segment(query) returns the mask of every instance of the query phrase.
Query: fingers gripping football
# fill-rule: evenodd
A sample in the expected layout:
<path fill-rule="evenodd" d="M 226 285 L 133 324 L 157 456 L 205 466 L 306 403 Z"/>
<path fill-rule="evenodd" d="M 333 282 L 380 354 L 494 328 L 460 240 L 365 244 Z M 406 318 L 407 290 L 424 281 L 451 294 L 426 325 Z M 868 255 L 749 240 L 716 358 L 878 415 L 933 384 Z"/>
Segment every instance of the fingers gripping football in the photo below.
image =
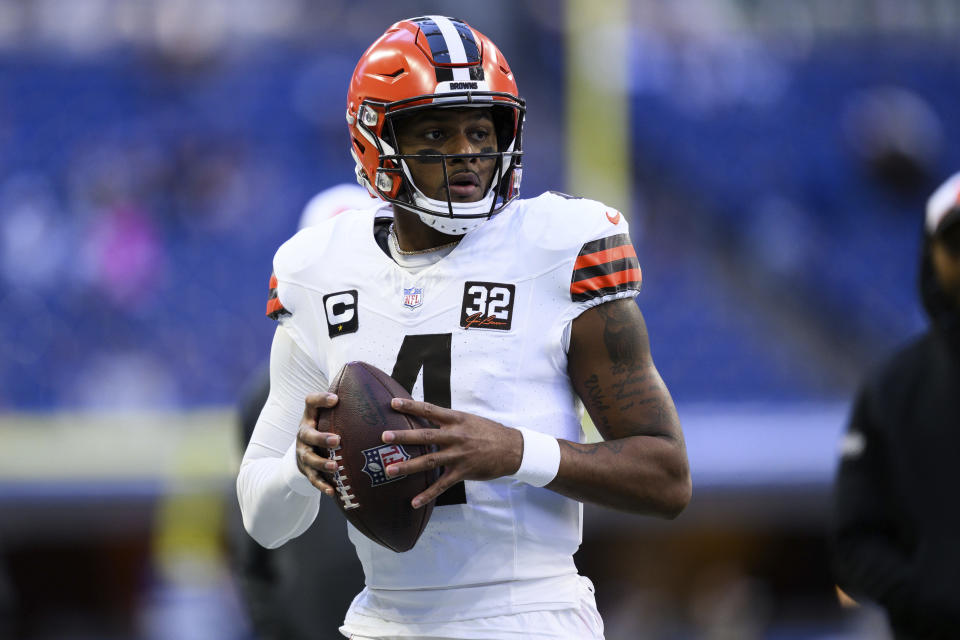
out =
<path fill-rule="evenodd" d="M 385 431 L 382 438 L 385 443 L 424 445 L 433 448 L 433 452 L 390 465 L 386 469 L 387 475 L 393 477 L 444 467 L 444 472 L 436 482 L 412 500 L 413 507 L 418 507 L 434 499 L 453 485 L 464 480 L 489 480 L 515 473 L 519 468 L 522 457 L 523 438 L 520 432 L 488 419 L 473 414 L 447 409 L 425 402 L 396 398 L 391 403 L 392 408 L 400 412 L 422 417 L 438 428 L 434 429 L 416 429 L 401 431 Z"/>
<path fill-rule="evenodd" d="M 298 468 L 313 486 L 330 496 L 334 495 L 334 487 L 327 482 L 323 474 L 336 471 L 336 463 L 318 454 L 316 450 L 337 446 L 340 439 L 338 435 L 326 431 L 327 418 L 321 410 L 331 408 L 337 404 L 338 398 L 334 393 L 318 393 L 306 397 L 303 416 L 297 433 L 296 458 Z"/>

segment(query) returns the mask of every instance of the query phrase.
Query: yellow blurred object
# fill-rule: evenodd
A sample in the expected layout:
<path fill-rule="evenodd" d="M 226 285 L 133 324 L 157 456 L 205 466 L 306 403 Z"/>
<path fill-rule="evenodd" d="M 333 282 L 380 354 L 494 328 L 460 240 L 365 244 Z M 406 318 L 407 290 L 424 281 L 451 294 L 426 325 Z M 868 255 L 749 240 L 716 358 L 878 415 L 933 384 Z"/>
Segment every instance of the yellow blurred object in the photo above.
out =
<path fill-rule="evenodd" d="M 584 411 L 581 420 L 582 429 L 585 436 L 585 442 L 590 443 L 594 443 L 603 441 L 602 437 L 599 433 L 589 415 Z"/>
<path fill-rule="evenodd" d="M 31 414 L 21 413 L 0 415 L 0 488 L 21 490 L 39 486 L 53 492 L 87 486 L 92 494 L 122 493 L 129 488 L 135 496 L 144 487 L 152 487 L 157 497 L 152 544 L 153 562 L 164 582 L 197 586 L 214 584 L 220 577 L 223 565 L 222 532 L 224 525 L 224 494 L 231 489 L 239 462 L 234 410 L 213 409 L 182 412 L 106 412 Z M 70 455 L 43 455 L 52 448 Z"/>
<path fill-rule="evenodd" d="M 117 482 L 155 481 L 180 487 L 186 485 L 223 486 L 232 479 L 239 464 L 235 430 L 236 413 L 226 408 L 183 412 L 61 412 L 45 414 L 11 413 L 0 416 L 0 483 Z M 60 452 L 70 452 L 67 456 L 45 455 L 52 448 Z"/>
<path fill-rule="evenodd" d="M 567 37 L 566 58 L 567 80 L 566 100 L 567 108 L 566 134 L 568 154 L 567 181 L 570 194 L 599 200 L 619 210 L 630 224 L 632 211 L 632 191 L 630 177 L 628 78 L 628 37 L 630 5 L 626 0 L 610 0 L 600 3 L 587 0 L 569 0 L 566 4 Z M 586 442 L 593 443 L 603 440 L 588 414 L 584 411 L 581 422 Z"/>
<path fill-rule="evenodd" d="M 165 582 L 197 586 L 213 584 L 219 580 L 224 559 L 221 538 L 224 515 L 224 502 L 222 493 L 176 493 L 165 496 L 157 507 L 153 544 L 154 565 L 159 571 Z"/>
<path fill-rule="evenodd" d="M 631 128 L 629 118 L 628 38 L 630 26 L 630 4 L 624 0 L 609 0 L 602 2 L 587 0 L 569 0 L 566 4 L 567 35 L 566 60 L 567 77 L 566 88 L 567 185 L 571 195 L 599 200 L 619 210 L 631 223 L 632 203 L 631 172 L 629 141 Z"/>

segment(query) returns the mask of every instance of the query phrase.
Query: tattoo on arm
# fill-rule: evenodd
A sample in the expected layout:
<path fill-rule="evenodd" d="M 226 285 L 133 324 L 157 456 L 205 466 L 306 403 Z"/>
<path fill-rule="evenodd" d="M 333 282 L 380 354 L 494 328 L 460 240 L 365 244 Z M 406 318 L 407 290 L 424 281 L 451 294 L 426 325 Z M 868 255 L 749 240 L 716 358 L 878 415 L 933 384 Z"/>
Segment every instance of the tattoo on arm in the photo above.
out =
<path fill-rule="evenodd" d="M 598 428 L 605 438 L 615 438 L 631 435 L 647 435 L 662 432 L 664 425 L 669 423 L 672 403 L 665 394 L 665 388 L 650 360 L 645 326 L 641 319 L 638 326 L 637 317 L 629 306 L 613 302 L 599 305 L 596 309 L 602 324 L 602 337 L 609 361 L 609 370 L 604 374 L 591 373 L 583 380 L 582 387 L 586 392 L 585 402 L 588 406 Z M 619 414 L 630 414 L 629 424 L 624 422 L 624 416 Z M 623 433 L 623 427 L 628 425 L 629 433 Z M 614 428 L 614 424 L 622 425 L 619 430 Z"/>
<path fill-rule="evenodd" d="M 628 310 L 617 304 L 601 304 L 596 308 L 604 322 L 603 339 L 610 359 L 615 368 L 614 373 L 634 370 L 639 367 L 643 358 L 643 353 L 638 344 L 636 326 L 631 320 Z"/>
<path fill-rule="evenodd" d="M 606 403 L 606 399 L 600 384 L 597 374 L 591 374 L 584 382 L 584 386 L 587 391 L 588 396 L 585 400 L 593 407 L 599 410 L 605 410 L 611 407 Z"/>
<path fill-rule="evenodd" d="M 621 440 L 612 440 L 591 444 L 576 443 L 561 439 L 559 441 L 561 446 L 569 449 L 580 455 L 596 455 L 601 451 L 607 450 L 613 453 L 620 453 L 624 447 L 624 442 Z"/>

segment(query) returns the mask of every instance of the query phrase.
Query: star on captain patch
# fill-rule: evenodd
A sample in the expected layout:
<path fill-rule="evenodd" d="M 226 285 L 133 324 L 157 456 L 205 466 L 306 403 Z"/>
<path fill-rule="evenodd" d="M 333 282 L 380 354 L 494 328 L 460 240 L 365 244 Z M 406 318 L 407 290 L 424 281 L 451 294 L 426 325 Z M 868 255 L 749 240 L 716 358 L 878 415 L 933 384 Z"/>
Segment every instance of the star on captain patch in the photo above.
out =
<path fill-rule="evenodd" d="M 408 308 L 414 309 L 422 305 L 423 299 L 423 288 L 420 287 L 403 288 L 403 305 Z"/>

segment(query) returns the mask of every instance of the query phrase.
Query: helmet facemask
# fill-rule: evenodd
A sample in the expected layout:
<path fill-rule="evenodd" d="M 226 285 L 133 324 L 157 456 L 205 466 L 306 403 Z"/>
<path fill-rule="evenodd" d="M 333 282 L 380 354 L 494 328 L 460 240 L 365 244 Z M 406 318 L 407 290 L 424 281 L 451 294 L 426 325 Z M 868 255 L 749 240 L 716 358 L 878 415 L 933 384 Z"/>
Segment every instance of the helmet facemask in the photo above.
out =
<path fill-rule="evenodd" d="M 358 110 L 357 127 L 367 142 L 377 146 L 379 161 L 373 183 L 358 164 L 358 176 L 368 189 L 395 205 L 416 213 L 424 223 L 445 234 L 461 235 L 475 228 L 507 206 L 518 195 L 522 168 L 521 132 L 525 108 L 521 100 L 509 94 L 471 91 L 428 95 L 387 103 L 365 101 Z M 428 109 L 466 108 L 490 108 L 497 146 L 496 151 L 461 154 L 447 154 L 399 153 L 397 129 L 400 122 Z M 454 202 L 450 194 L 450 177 L 459 160 L 493 158 L 494 164 L 493 173 L 480 199 L 472 202 Z M 432 160 L 442 164 L 446 198 L 441 200 L 427 196 L 416 183 L 409 166 L 410 161 L 422 162 Z"/>

